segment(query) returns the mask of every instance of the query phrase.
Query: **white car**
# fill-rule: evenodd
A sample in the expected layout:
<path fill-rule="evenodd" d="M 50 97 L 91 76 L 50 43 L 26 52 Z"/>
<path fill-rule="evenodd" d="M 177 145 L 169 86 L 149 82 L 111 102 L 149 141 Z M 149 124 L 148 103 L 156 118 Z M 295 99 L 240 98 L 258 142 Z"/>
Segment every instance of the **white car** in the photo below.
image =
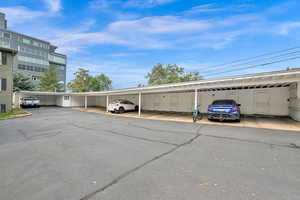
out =
<path fill-rule="evenodd" d="M 123 113 L 126 111 L 134 111 L 138 110 L 138 106 L 131 102 L 127 100 L 121 99 L 117 99 L 119 100 L 114 100 L 113 102 L 108 105 L 108 111 L 112 112 L 116 112 Z"/>
<path fill-rule="evenodd" d="M 23 108 L 26 107 L 40 107 L 40 99 L 39 99 L 35 97 L 23 97 L 25 98 L 21 98 L 20 106 Z"/>

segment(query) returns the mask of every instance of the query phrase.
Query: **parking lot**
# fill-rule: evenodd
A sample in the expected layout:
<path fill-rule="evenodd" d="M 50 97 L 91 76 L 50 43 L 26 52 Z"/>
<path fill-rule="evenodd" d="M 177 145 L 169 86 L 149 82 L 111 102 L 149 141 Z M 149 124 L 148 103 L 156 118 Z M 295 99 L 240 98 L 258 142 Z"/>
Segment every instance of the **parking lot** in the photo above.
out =
<path fill-rule="evenodd" d="M 280 199 L 298 200 L 300 195 L 300 132 L 229 126 L 195 123 L 190 123 L 131 118 L 125 118 L 114 115 L 107 115 L 96 113 L 81 112 L 77 110 L 52 107 L 28 110 L 34 114 L 28 117 L 11 120 L 0 120 L 0 199 L 11 200 L 19 199 L 26 200 L 50 200 L 57 199 L 72 200 L 76 199 L 133 200 L 172 199 L 176 200 L 189 199 L 237 199 Z"/>

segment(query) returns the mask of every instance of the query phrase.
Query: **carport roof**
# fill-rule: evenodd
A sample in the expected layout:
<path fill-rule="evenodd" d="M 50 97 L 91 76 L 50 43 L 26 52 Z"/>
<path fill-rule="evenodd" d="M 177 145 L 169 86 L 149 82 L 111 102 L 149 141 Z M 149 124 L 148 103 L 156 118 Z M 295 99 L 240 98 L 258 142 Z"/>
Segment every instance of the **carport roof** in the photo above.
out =
<path fill-rule="evenodd" d="M 254 74 L 250 74 L 238 76 L 224 78 L 205 80 L 186 82 L 170 84 L 165 84 L 157 86 L 153 86 L 139 87 L 123 89 L 107 91 L 95 92 L 70 93 L 54 92 L 23 91 L 19 92 L 19 93 L 31 95 L 59 95 L 94 96 L 119 95 L 143 93 L 175 92 L 180 91 L 191 91 L 196 89 L 200 90 L 215 90 L 235 88 L 239 89 L 244 88 L 251 88 L 270 87 L 287 86 L 295 82 L 300 82 L 300 68 L 294 68 L 285 70 Z"/>

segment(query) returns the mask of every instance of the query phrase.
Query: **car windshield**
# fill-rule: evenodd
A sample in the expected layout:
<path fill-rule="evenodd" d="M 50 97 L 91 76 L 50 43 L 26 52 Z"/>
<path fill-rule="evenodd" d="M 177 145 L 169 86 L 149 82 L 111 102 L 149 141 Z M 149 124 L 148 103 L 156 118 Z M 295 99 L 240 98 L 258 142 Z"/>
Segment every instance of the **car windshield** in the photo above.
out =
<path fill-rule="evenodd" d="M 133 103 L 129 101 L 125 100 L 124 100 L 120 103 L 127 104 L 131 104 L 132 106 Z"/>
<path fill-rule="evenodd" d="M 236 102 L 233 100 L 217 100 L 213 102 L 212 105 L 236 105 Z"/>
<path fill-rule="evenodd" d="M 38 98 L 36 97 L 27 97 L 22 99 L 26 100 L 38 100 Z"/>
<path fill-rule="evenodd" d="M 112 101 L 113 105 L 115 103 L 120 103 L 121 100 L 116 100 Z"/>

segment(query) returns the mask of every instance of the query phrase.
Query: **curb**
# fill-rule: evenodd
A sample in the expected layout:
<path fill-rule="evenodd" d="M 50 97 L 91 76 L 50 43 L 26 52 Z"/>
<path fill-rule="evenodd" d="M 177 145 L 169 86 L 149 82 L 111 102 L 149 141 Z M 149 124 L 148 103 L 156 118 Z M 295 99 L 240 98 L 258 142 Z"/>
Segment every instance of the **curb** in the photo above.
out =
<path fill-rule="evenodd" d="M 22 114 L 14 116 L 9 117 L 4 119 L 0 119 L 0 120 L 4 120 L 13 119 L 25 117 L 33 115 L 32 114 L 32 113 L 25 111 L 23 111 L 27 113 L 26 114 Z"/>

